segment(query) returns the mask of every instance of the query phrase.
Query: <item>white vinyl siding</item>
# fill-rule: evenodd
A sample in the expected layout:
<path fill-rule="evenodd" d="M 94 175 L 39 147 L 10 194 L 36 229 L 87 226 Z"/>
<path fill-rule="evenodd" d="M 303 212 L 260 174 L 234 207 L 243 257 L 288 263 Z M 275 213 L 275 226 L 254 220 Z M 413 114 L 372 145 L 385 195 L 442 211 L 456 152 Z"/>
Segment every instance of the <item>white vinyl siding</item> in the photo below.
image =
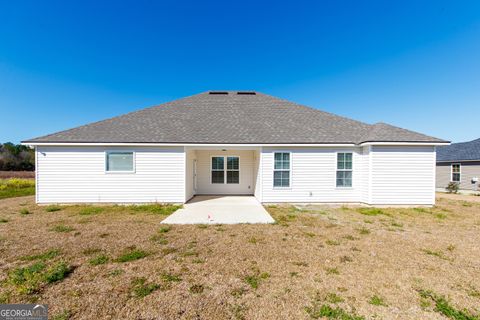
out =
<path fill-rule="evenodd" d="M 137 147 L 123 148 L 101 147 L 37 147 L 37 184 L 38 188 L 37 201 L 41 203 L 75 203 L 104 202 L 129 203 L 160 202 L 179 203 L 185 201 L 185 155 L 182 147 Z M 113 174 L 105 171 L 106 151 L 130 151 L 135 153 L 135 172 L 127 174 Z"/>
<path fill-rule="evenodd" d="M 434 147 L 428 147 L 402 146 L 396 147 L 388 146 L 373 146 L 370 153 L 371 159 L 371 204 L 400 205 L 412 205 L 416 204 L 421 205 L 433 205 L 435 194 L 435 156 Z"/>
<path fill-rule="evenodd" d="M 353 161 L 355 164 L 363 160 L 361 157 L 361 148 L 300 148 L 278 149 L 263 147 L 261 157 L 261 179 L 260 179 L 262 190 L 261 196 L 262 202 L 329 202 L 333 203 L 344 202 L 361 202 L 360 192 L 361 188 L 358 182 L 359 180 L 359 170 L 354 170 L 353 175 L 353 184 L 351 188 L 336 188 L 337 152 L 351 152 L 353 156 Z M 280 188 L 274 187 L 273 177 L 274 165 L 274 152 L 290 152 L 290 186 L 287 188 Z"/>

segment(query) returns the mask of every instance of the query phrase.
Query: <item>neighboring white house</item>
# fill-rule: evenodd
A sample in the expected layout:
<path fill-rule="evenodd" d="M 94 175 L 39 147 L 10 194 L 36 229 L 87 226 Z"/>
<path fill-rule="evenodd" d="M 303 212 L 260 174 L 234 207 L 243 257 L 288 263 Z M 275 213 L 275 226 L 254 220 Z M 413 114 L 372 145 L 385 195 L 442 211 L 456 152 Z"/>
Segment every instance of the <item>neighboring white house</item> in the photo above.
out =
<path fill-rule="evenodd" d="M 127 203 L 159 202 L 184 203 L 195 195 L 254 195 L 260 202 L 269 203 L 285 202 L 362 203 L 374 205 L 433 205 L 435 201 L 435 146 L 448 144 L 448 142 L 383 123 L 371 125 L 331 114 L 256 92 L 216 91 L 196 95 L 113 118 L 22 142 L 36 147 L 36 203 L 92 203 L 96 202 Z"/>

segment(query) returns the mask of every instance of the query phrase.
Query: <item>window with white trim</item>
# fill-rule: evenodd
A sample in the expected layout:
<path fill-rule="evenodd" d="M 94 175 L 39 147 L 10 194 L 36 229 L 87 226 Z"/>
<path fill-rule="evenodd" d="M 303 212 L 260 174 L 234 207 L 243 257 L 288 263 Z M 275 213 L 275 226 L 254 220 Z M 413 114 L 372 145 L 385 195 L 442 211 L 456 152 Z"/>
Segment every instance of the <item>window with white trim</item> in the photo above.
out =
<path fill-rule="evenodd" d="M 240 161 L 238 156 L 229 156 L 225 157 L 221 156 L 213 156 L 211 164 L 211 184 L 239 184 L 239 176 L 240 170 L 239 161 Z M 226 161 L 226 166 L 224 165 Z"/>
<path fill-rule="evenodd" d="M 353 165 L 352 167 L 353 161 L 353 157 L 352 153 L 337 153 L 337 160 L 336 183 L 336 187 L 352 187 L 352 179 Z"/>
<path fill-rule="evenodd" d="M 233 156 L 228 156 L 227 159 L 227 184 L 239 184 L 239 157 Z"/>
<path fill-rule="evenodd" d="M 212 164 L 211 173 L 211 183 L 214 184 L 224 184 L 225 179 L 224 178 L 225 173 L 224 172 L 225 168 L 224 163 L 224 157 L 212 157 L 212 161 L 211 166 Z"/>
<path fill-rule="evenodd" d="M 454 182 L 460 182 L 461 180 L 461 165 L 459 164 L 452 164 L 451 167 L 451 181 Z"/>
<path fill-rule="evenodd" d="M 290 152 L 274 152 L 274 176 L 273 183 L 274 187 L 290 187 Z"/>
<path fill-rule="evenodd" d="M 134 156 L 133 151 L 110 151 L 106 153 L 106 172 L 134 172 Z"/>

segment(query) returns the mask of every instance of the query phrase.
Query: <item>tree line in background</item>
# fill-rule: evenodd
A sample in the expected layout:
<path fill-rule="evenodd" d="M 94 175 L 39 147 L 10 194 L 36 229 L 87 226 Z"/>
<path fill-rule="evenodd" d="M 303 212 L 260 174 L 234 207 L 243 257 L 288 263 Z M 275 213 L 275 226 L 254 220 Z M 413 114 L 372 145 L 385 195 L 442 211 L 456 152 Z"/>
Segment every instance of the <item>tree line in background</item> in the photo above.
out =
<path fill-rule="evenodd" d="M 31 171 L 35 170 L 35 159 L 34 150 L 26 146 L 18 144 L 8 142 L 3 144 L 0 143 L 0 171 Z"/>

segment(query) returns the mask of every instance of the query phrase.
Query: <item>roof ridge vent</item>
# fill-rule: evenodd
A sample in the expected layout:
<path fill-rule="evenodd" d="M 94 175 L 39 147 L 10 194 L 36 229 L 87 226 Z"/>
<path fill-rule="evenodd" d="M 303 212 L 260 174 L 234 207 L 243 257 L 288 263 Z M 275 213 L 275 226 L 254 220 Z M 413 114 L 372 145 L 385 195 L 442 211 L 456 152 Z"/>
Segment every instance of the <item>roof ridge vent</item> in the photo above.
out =
<path fill-rule="evenodd" d="M 224 91 L 210 91 L 209 94 L 212 95 L 228 95 L 228 92 Z"/>
<path fill-rule="evenodd" d="M 252 91 L 239 91 L 238 90 L 237 95 L 256 95 L 256 92 Z"/>

